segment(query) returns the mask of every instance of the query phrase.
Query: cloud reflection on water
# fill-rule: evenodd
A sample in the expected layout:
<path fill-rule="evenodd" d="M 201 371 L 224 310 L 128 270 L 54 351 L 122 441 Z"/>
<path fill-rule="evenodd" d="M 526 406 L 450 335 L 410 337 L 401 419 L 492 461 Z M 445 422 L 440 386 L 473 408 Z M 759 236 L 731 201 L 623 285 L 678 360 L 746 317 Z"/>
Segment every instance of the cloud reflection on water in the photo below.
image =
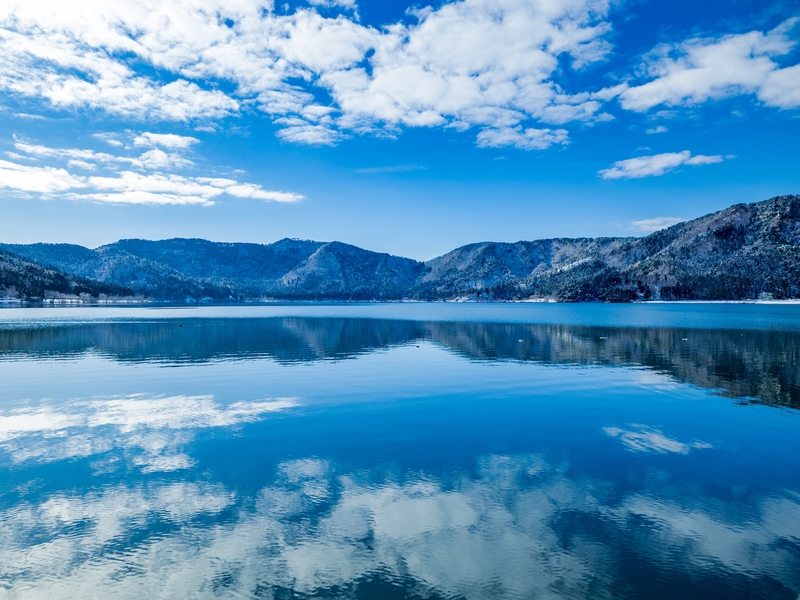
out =
<path fill-rule="evenodd" d="M 546 414 L 514 412 L 514 404 L 469 401 L 408 403 L 398 414 L 352 408 L 244 429 L 238 427 L 300 405 L 296 397 L 226 404 L 218 399 L 252 391 L 249 380 L 218 395 L 138 395 L 20 403 L 0 411 L 0 443 L 9 483 L 0 501 L 0 598 L 295 598 L 299 597 L 538 598 L 650 598 L 658 585 L 707 592 L 705 598 L 796 598 L 800 585 L 800 494 L 784 478 L 711 476 L 712 468 L 735 469 L 743 458 L 766 468 L 784 452 L 779 439 L 762 450 L 751 443 L 738 453 L 713 450 L 681 424 L 701 415 L 743 411 L 722 402 L 716 412 L 694 412 L 701 402 L 682 405 L 683 417 L 671 420 L 672 404 L 658 411 L 646 402 L 619 403 L 604 387 L 584 413 L 571 412 L 569 403 L 542 405 L 561 416 L 534 429 L 524 420 Z M 329 319 L 275 319 L 176 323 L 104 323 L 0 332 L 0 359 L 41 361 L 31 372 L 46 373 L 50 359 L 96 355 L 131 365 L 144 384 L 160 385 L 174 373 L 187 377 L 198 372 L 160 368 L 225 360 L 274 360 L 286 365 L 349 357 L 425 340 L 469 360 L 568 365 L 633 366 L 622 383 L 662 391 L 666 384 L 674 401 L 684 382 L 767 403 L 798 407 L 798 333 L 658 330 L 466 323 L 432 323 Z M 723 448 L 738 431 L 722 422 L 697 434 Z M 432 431 L 417 437 L 398 430 L 428 418 Z M 398 415 L 397 428 L 371 430 L 385 415 Z M 410 445 L 429 443 L 458 447 L 454 453 Z M 513 365 L 510 369 L 475 369 L 484 373 L 530 372 Z M 512 412 L 499 420 L 487 419 L 507 407 Z M 337 435 L 365 435 L 339 444 Z M 792 411 L 762 411 L 761 415 L 788 415 Z M 369 466 L 352 467 L 353 454 Z M 200 433 L 217 428 L 221 435 L 203 437 Z M 690 469 L 705 460 L 701 476 Z M 380 403 L 381 387 L 369 409 Z"/>
<path fill-rule="evenodd" d="M 640 424 L 631 424 L 627 430 L 622 428 L 609 426 L 603 428 L 604 433 L 610 437 L 618 439 L 629 450 L 637 452 L 647 452 L 687 454 L 693 449 L 711 449 L 713 445 L 697 440 L 687 444 L 666 436 L 659 430 Z"/>
<path fill-rule="evenodd" d="M 682 571 L 695 578 L 737 577 L 778 582 L 784 591 L 800 587 L 800 494 L 791 491 L 752 499 L 711 499 L 664 485 L 616 496 L 611 483 L 571 476 L 567 464 L 555 464 L 538 455 L 486 455 L 478 460 L 474 473 L 439 477 L 428 473 L 343 471 L 340 465 L 312 458 L 287 461 L 278 466 L 275 480 L 246 502 L 219 484 L 150 482 L 131 487 L 119 486 L 86 493 L 60 493 L 7 508 L 0 515 L 0 568 L 5 581 L 0 597 L 57 599 L 86 596 L 125 598 L 199 598 L 284 597 L 282 590 L 321 597 L 354 597 L 369 586 L 384 586 L 384 593 L 403 587 L 418 597 L 505 598 L 594 598 L 633 597 L 635 591 L 619 586 L 620 569 L 626 553 L 650 565 L 651 572 Z M 597 531 L 610 532 L 606 540 Z"/>
<path fill-rule="evenodd" d="M 132 462 L 145 472 L 174 470 L 189 467 L 194 461 L 180 450 L 192 440 L 197 430 L 215 427 L 227 427 L 257 420 L 267 414 L 299 406 L 296 398 L 284 398 L 254 402 L 239 402 L 224 406 L 217 404 L 212 396 L 150 396 L 136 394 L 128 396 L 40 405 L 0 412 L 0 447 L 8 453 L 14 462 L 34 461 L 42 463 L 100 454 L 118 447 L 132 453 Z"/>

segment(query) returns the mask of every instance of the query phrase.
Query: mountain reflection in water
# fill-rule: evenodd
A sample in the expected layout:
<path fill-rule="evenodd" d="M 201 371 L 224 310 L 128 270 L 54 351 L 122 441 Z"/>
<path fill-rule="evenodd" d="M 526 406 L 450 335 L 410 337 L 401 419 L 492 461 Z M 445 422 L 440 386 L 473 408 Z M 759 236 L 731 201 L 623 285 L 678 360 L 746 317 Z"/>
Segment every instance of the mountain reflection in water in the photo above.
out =
<path fill-rule="evenodd" d="M 130 321 L 0 322 L 0 599 L 212 599 L 221 598 L 405 600 L 589 599 L 796 600 L 800 587 L 799 412 L 758 405 L 800 408 L 799 331 L 639 328 L 351 318 L 167 318 Z"/>
<path fill-rule="evenodd" d="M 93 351 L 119 361 L 176 364 L 226 360 L 248 360 L 267 358 L 283 363 L 346 359 L 392 347 L 429 340 L 473 361 L 522 361 L 558 365 L 641 366 L 673 377 L 676 381 L 712 389 L 730 397 L 764 404 L 800 408 L 800 331 L 776 331 L 633 328 L 453 322 L 428 322 L 397 320 L 340 318 L 262 318 L 258 319 L 186 319 L 173 321 L 89 323 L 32 328 L 0 329 L 0 359 L 29 358 L 67 358 Z"/>

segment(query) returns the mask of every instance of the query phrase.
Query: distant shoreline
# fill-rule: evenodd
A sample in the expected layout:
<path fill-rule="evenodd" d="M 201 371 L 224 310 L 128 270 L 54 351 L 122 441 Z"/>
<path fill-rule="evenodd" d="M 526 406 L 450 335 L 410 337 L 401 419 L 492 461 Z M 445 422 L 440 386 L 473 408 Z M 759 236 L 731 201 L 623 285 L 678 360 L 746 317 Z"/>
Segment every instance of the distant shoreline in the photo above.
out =
<path fill-rule="evenodd" d="M 44 301 L 50 304 L 139 303 L 168 301 L 179 304 L 214 304 L 287 301 L 344 302 L 360 299 L 474 302 L 581 302 L 626 303 L 659 301 L 678 302 L 766 302 L 800 298 L 800 196 L 779 196 L 759 203 L 737 205 L 636 238 L 556 238 L 514 242 L 483 242 L 462 246 L 426 262 L 375 252 L 340 242 L 325 242 L 285 238 L 271 244 L 222 243 L 199 239 L 123 240 L 94 249 L 68 244 L 0 244 L 0 296 Z"/>
<path fill-rule="evenodd" d="M 420 300 L 286 300 L 279 299 L 256 301 L 232 302 L 177 302 L 153 300 L 105 300 L 92 302 L 73 301 L 48 302 L 23 300 L 12 298 L 0 298 L 0 308 L 60 308 L 83 307 L 173 307 L 177 308 L 233 306 L 307 305 L 358 305 L 369 304 L 373 305 L 410 304 L 468 304 L 472 305 L 493 304 L 547 304 L 570 305 L 650 305 L 673 304 L 677 305 L 702 304 L 800 305 L 800 299 L 766 300 L 755 299 L 735 300 L 647 300 L 628 302 L 565 302 L 552 299 L 498 300 L 472 300 L 462 299 L 426 301 Z"/>

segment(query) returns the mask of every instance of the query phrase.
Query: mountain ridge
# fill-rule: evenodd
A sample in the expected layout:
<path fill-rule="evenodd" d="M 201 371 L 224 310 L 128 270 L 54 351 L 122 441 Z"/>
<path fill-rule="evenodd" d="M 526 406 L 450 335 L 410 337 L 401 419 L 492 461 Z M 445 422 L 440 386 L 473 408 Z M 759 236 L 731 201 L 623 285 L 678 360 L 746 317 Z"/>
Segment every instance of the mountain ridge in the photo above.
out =
<path fill-rule="evenodd" d="M 503 300 L 552 299 L 562 301 L 709 300 L 741 300 L 761 297 L 800 298 L 800 196 L 788 195 L 750 204 L 739 204 L 639 237 L 558 238 L 513 242 L 482 242 L 465 245 L 425 262 L 388 254 L 374 252 L 341 242 L 323 242 L 285 238 L 271 244 L 216 242 L 194 238 L 175 238 L 158 241 L 127 239 L 92 249 L 70 244 L 0 244 L 1 250 L 74 278 L 123 287 L 154 300 L 182 301 L 315 300 Z"/>
<path fill-rule="evenodd" d="M 124 297 L 134 299 L 136 294 L 132 289 L 112 283 L 100 282 L 64 273 L 59 270 L 27 259 L 0 247 L 0 301 L 19 300 L 61 301 L 75 299 L 82 302 L 103 300 L 109 297 L 116 298 Z"/>

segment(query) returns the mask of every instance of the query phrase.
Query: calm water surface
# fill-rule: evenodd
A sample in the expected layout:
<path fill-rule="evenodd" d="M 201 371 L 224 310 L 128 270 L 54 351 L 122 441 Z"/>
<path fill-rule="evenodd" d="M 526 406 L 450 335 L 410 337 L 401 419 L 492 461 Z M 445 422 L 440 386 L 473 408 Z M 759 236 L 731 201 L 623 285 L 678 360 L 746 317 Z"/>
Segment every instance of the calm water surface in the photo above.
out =
<path fill-rule="evenodd" d="M 232 598 L 484 599 L 488 598 L 797 599 L 800 592 L 800 305 L 520 305 L 384 304 L 171 308 L 0 309 L 0 598 Z"/>

